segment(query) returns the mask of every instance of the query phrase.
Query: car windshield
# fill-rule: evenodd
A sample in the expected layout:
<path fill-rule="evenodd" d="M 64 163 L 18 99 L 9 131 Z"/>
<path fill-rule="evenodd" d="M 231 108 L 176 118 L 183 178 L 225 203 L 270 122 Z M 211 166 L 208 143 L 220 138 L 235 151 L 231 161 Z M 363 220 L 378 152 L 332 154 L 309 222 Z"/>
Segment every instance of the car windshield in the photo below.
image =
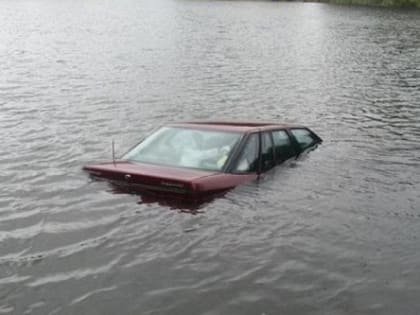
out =
<path fill-rule="evenodd" d="M 173 166 L 185 167 L 216 171 L 221 171 L 225 165 L 233 148 L 238 142 L 241 137 L 242 133 L 220 131 L 192 129 L 175 127 L 163 127 L 151 135 L 123 156 L 123 159 L 140 162 Z"/>

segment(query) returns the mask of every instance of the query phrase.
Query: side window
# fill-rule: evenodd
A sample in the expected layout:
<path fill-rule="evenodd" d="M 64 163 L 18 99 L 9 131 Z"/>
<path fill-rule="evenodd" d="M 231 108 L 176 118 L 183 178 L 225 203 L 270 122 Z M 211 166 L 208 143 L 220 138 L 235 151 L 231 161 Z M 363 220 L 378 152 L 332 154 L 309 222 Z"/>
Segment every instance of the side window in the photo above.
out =
<path fill-rule="evenodd" d="M 264 132 L 262 135 L 262 147 L 261 151 L 262 165 L 262 171 L 266 171 L 270 169 L 275 166 L 274 157 L 274 150 L 272 140 L 271 141 L 271 136 L 269 132 Z"/>
<path fill-rule="evenodd" d="M 283 130 L 279 130 L 277 131 L 273 131 L 272 136 L 273 134 L 273 139 L 275 148 L 276 156 L 276 163 L 280 163 L 296 155 L 296 153 L 291 142 L 288 134 Z"/>
<path fill-rule="evenodd" d="M 308 129 L 291 129 L 290 131 L 295 138 L 298 143 L 300 148 L 303 150 L 311 146 L 317 142 L 317 140 Z"/>
<path fill-rule="evenodd" d="M 251 134 L 239 157 L 236 165 L 233 172 L 256 172 L 258 165 L 258 144 L 259 140 L 258 138 L 258 134 Z"/>

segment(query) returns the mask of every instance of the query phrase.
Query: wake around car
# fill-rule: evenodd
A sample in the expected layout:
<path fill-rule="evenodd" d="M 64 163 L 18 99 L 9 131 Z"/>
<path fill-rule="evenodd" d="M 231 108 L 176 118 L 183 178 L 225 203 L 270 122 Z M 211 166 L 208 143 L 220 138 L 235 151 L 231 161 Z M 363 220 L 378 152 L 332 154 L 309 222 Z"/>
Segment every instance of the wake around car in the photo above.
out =
<path fill-rule="evenodd" d="M 151 193 L 159 195 L 191 200 L 202 200 L 226 191 L 240 184 L 257 179 L 259 175 L 288 160 L 296 158 L 305 152 L 312 150 L 318 146 L 322 141 L 320 137 L 306 127 L 296 125 L 258 122 L 189 122 L 165 125 L 135 146 L 119 159 L 104 163 L 88 165 L 82 168 L 93 177 L 109 181 L 114 185 L 122 189 L 142 193 Z"/>

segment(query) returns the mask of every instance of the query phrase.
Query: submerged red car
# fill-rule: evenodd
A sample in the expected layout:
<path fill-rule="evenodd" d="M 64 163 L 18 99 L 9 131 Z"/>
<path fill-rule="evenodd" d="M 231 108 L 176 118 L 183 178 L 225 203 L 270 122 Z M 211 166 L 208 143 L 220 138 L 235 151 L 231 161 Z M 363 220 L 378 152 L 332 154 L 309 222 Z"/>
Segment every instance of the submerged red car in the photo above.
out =
<path fill-rule="evenodd" d="M 160 128 L 131 149 L 120 159 L 103 163 L 84 166 L 84 170 L 95 178 L 108 180 L 114 185 L 123 189 L 143 193 L 149 193 L 191 200 L 202 200 L 226 191 L 238 185 L 258 178 L 260 174 L 269 170 L 287 160 L 296 158 L 305 152 L 316 148 L 322 141 L 320 137 L 306 127 L 296 125 L 258 122 L 189 122 L 170 124 Z"/>

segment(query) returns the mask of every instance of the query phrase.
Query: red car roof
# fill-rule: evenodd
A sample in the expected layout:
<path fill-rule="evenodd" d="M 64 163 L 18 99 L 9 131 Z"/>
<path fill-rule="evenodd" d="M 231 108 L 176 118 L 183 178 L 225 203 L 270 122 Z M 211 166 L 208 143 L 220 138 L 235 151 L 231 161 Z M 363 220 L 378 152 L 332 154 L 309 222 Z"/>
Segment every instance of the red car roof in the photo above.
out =
<path fill-rule="evenodd" d="M 244 132 L 248 132 L 262 130 L 267 130 L 276 129 L 298 127 L 302 127 L 299 125 L 280 123 L 267 122 L 249 121 L 236 122 L 226 121 L 190 121 L 186 122 L 170 124 L 170 126 L 181 127 L 188 127 L 208 129 L 215 130 L 227 131 Z"/>

